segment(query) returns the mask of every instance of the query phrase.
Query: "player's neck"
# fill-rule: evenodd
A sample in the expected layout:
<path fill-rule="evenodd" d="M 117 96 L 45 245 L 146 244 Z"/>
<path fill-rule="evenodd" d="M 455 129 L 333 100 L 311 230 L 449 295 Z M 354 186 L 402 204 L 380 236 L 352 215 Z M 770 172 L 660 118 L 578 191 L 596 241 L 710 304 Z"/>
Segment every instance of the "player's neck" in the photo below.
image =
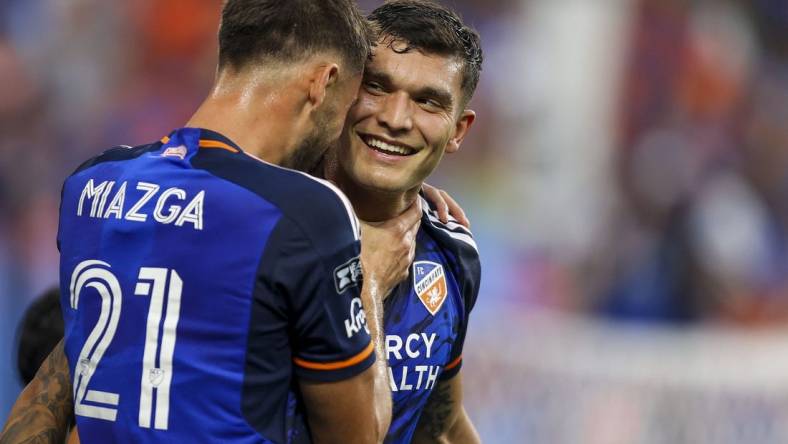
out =
<path fill-rule="evenodd" d="M 353 182 L 339 182 L 339 185 L 342 190 L 349 198 L 358 217 L 362 220 L 370 222 L 378 222 L 388 220 L 398 216 L 407 210 L 415 201 L 418 197 L 419 188 L 405 191 L 393 192 L 389 192 L 361 187 Z"/>
<path fill-rule="evenodd" d="M 336 183 L 350 200 L 357 215 L 360 219 L 369 222 L 378 222 L 388 220 L 398 216 L 408 209 L 418 198 L 420 186 L 404 191 L 387 191 L 365 187 L 350 179 L 339 166 L 333 158 L 325 160 L 323 173 L 326 178 Z"/>
<path fill-rule="evenodd" d="M 297 118 L 287 111 L 291 109 L 286 97 L 261 84 L 248 81 L 219 82 L 186 124 L 189 127 L 203 128 L 215 131 L 229 138 L 238 145 L 247 153 L 273 164 L 279 164 L 286 158 L 291 147 L 296 145 L 293 128 L 293 121 Z"/>

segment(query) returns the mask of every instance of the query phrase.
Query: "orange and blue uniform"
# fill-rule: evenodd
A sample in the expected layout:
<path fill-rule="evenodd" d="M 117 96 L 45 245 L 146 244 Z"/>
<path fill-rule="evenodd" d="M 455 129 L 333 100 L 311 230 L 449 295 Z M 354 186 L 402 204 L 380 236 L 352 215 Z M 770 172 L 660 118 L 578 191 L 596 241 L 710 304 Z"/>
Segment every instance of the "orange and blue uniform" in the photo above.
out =
<path fill-rule="evenodd" d="M 297 380 L 336 381 L 351 377 L 371 366 L 375 358 L 360 299 L 359 227 L 348 201 L 331 184 L 254 159 L 226 137 L 204 129 L 182 128 L 158 142 L 143 146 L 114 148 L 83 164 L 63 185 L 58 238 L 63 312 L 66 324 L 65 349 L 73 379 L 75 410 L 80 438 L 84 444 L 165 442 L 304 443 L 311 441 Z"/>
<path fill-rule="evenodd" d="M 409 279 L 399 285 L 384 302 L 384 330 L 386 334 L 386 350 L 393 401 L 392 422 L 385 443 L 409 443 L 428 399 L 438 381 L 450 379 L 458 373 L 462 364 L 462 353 L 469 317 L 478 295 L 481 271 L 477 246 L 469 231 L 453 220 L 446 224 L 439 221 L 436 214 L 425 199 L 422 203 L 424 210 L 420 227 L 416 240 L 416 252 Z"/>

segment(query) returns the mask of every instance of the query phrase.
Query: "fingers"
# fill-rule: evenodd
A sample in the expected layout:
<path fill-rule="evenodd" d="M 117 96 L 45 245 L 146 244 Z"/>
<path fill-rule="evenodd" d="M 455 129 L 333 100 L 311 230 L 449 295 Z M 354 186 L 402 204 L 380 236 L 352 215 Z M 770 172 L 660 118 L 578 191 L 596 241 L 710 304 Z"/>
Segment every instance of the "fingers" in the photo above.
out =
<path fill-rule="evenodd" d="M 464 211 L 460 206 L 446 191 L 436 188 L 425 183 L 421 186 L 426 198 L 434 207 L 439 220 L 446 225 L 452 216 L 455 220 L 470 230 L 470 223 Z"/>
<path fill-rule="evenodd" d="M 401 282 L 409 277 L 411 265 L 415 259 L 416 249 L 416 244 L 415 239 L 419 224 L 417 224 L 407 231 L 401 240 L 403 249 L 407 253 L 400 256 L 401 271 L 398 282 Z"/>
<path fill-rule="evenodd" d="M 421 205 L 420 200 L 416 200 L 413 205 L 399 217 L 400 222 L 396 239 L 392 241 L 398 245 L 400 274 L 398 282 L 408 278 L 410 271 L 410 266 L 413 262 L 415 258 L 416 248 L 416 239 L 420 225 L 421 219 Z"/>
<path fill-rule="evenodd" d="M 420 220 L 409 230 L 407 237 L 409 244 L 408 263 L 412 263 L 415 258 L 416 243 L 416 239 L 420 225 Z"/>
<path fill-rule="evenodd" d="M 417 199 L 407 210 L 397 218 L 402 221 L 404 226 L 404 231 L 408 231 L 419 224 L 422 216 L 422 206 L 420 199 Z"/>
<path fill-rule="evenodd" d="M 436 208 L 438 215 L 440 221 L 445 224 L 449 222 L 449 216 L 450 212 L 449 207 L 446 202 L 439 202 L 441 203 L 436 202 Z"/>
<path fill-rule="evenodd" d="M 422 214 L 421 202 L 418 198 L 408 209 L 397 217 L 386 221 L 370 223 L 362 222 L 362 240 L 361 258 L 365 273 L 379 286 L 380 292 L 384 297 L 399 283 L 408 278 L 411 266 L 416 254 L 416 239 L 420 225 Z"/>
<path fill-rule="evenodd" d="M 460 206 L 447 192 L 443 190 L 439 190 L 439 192 L 447 204 L 449 213 L 462 225 L 469 229 L 470 229 L 470 222 L 466 216 L 465 212 Z M 448 223 L 442 219 L 441 219 L 444 223 Z"/>
<path fill-rule="evenodd" d="M 424 183 L 422 189 L 427 200 L 434 205 L 437 212 L 439 220 L 444 223 L 448 223 L 449 219 L 450 210 L 448 202 L 444 198 L 445 192 L 428 184 Z"/>

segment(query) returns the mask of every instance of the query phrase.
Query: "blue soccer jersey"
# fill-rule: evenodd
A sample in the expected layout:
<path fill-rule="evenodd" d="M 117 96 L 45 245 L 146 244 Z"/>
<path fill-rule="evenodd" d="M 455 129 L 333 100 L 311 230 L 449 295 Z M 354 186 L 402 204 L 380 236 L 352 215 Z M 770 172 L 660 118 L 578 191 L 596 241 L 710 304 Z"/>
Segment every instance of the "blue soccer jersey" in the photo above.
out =
<path fill-rule="evenodd" d="M 441 223 L 427 202 L 422 200 L 424 211 L 416 241 L 416 254 L 408 280 L 399 285 L 384 303 L 384 327 L 386 335 L 386 350 L 393 401 L 392 421 L 385 443 L 410 443 L 422 411 L 432 391 L 440 380 L 446 380 L 456 375 L 462 365 L 462 351 L 470 312 L 477 298 L 480 280 L 480 263 L 476 244 L 468 231 L 456 222 Z"/>
<path fill-rule="evenodd" d="M 303 174 L 267 164 L 248 155 L 227 138 L 207 130 L 184 128 L 153 144 L 131 148 L 118 146 L 87 162 L 64 182 L 58 238 L 63 311 L 66 325 L 65 348 L 73 381 L 75 414 L 82 443 L 278 443 L 311 441 L 296 379 L 334 381 L 353 377 L 373 364 L 375 356 L 361 306 L 358 224 L 346 199 L 330 185 Z"/>

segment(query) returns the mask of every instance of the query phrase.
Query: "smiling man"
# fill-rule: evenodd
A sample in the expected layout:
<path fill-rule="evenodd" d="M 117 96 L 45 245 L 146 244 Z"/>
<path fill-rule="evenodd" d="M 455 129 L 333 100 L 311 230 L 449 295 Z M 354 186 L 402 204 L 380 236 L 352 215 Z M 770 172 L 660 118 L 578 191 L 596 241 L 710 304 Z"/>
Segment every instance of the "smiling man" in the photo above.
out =
<path fill-rule="evenodd" d="M 339 148 L 326 164 L 325 175 L 336 182 L 350 199 L 359 217 L 366 221 L 384 221 L 401 214 L 418 198 L 423 182 L 437 166 L 444 154 L 457 152 L 475 117 L 475 113 L 466 108 L 478 82 L 482 61 L 479 34 L 463 24 L 455 13 L 435 3 L 408 0 L 388 2 L 374 11 L 368 18 L 380 27 L 381 35 L 366 67 L 358 100 L 349 113 Z M 477 247 L 469 232 L 454 220 L 444 225 L 424 202 L 425 209 L 416 241 L 416 256 L 408 280 L 398 286 L 384 302 L 384 326 L 393 402 L 392 422 L 386 439 L 388 443 L 429 442 L 474 443 L 479 439 L 462 405 L 462 351 L 469 314 L 478 296 L 480 269 Z"/>
<path fill-rule="evenodd" d="M 344 196 L 333 185 L 282 167 L 312 168 L 340 135 L 348 109 L 355 100 L 374 34 L 351 0 L 227 0 L 224 4 L 219 35 L 219 63 L 213 88 L 186 125 L 158 141 L 135 147 L 115 147 L 83 163 L 63 185 L 58 236 L 65 337 L 18 399 L 0 438 L 1 443 L 62 442 L 70 414 L 74 412 L 82 443 L 222 442 L 241 443 L 379 443 L 388 429 L 390 400 L 377 319 L 378 293 L 387 294 L 408 268 L 410 245 L 396 254 L 397 240 L 385 238 L 384 246 L 369 243 L 379 233 L 365 233 L 362 254 L 358 222 Z M 414 233 L 394 230 L 394 239 L 412 238 Z M 410 213 L 414 228 L 419 219 L 418 205 Z"/>
<path fill-rule="evenodd" d="M 419 192 L 425 179 L 436 168 L 444 153 L 456 153 L 475 118 L 474 112 L 466 108 L 478 82 L 482 59 L 479 37 L 451 11 L 435 4 L 419 1 L 393 1 L 375 10 L 370 17 L 382 30 L 366 70 L 356 103 L 350 108 L 339 147 L 324 163 L 323 175 L 335 181 L 350 198 L 359 217 L 368 222 L 370 230 L 407 212 L 420 197 Z M 462 405 L 462 350 L 470 312 L 477 298 L 480 279 L 479 257 L 475 242 L 468 231 L 454 220 L 442 224 L 424 201 L 424 211 L 416 238 L 416 252 L 409 279 L 389 293 L 384 306 L 385 353 L 389 363 L 389 384 L 393 399 L 393 413 L 386 443 L 476 443 L 480 441 Z M 342 334 L 357 335 L 362 329 L 360 318 L 352 317 L 343 324 Z M 316 434 L 315 441 L 350 442 L 329 434 Z M 328 402 L 313 411 L 338 411 L 337 404 Z M 347 274 L 338 275 L 337 286 L 341 287 Z M 373 278 L 365 269 L 365 285 Z M 303 168 L 311 164 L 310 160 L 297 162 Z M 386 244 L 380 244 L 372 252 L 385 250 Z"/>

